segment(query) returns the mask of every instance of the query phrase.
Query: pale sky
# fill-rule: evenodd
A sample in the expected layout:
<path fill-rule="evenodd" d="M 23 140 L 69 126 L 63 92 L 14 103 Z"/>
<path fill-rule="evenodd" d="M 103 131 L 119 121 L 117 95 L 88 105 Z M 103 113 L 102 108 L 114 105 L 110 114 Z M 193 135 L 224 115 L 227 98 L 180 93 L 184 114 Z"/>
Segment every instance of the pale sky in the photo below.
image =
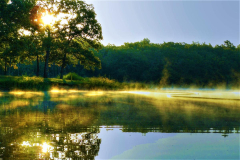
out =
<path fill-rule="evenodd" d="M 223 44 L 225 40 L 230 40 L 236 47 L 239 43 L 239 36 L 240 38 L 239 29 L 239 0 L 231 1 L 163 1 L 162 0 L 156 1 L 125 1 L 110 1 L 96 0 L 92 1 L 86 0 L 86 2 L 94 6 L 98 21 L 101 25 L 104 39 L 102 42 L 105 46 L 109 43 L 117 46 L 122 45 L 126 42 L 135 42 L 143 40 L 144 38 L 148 38 L 152 43 L 175 42 L 179 42 L 192 43 L 192 41 L 202 43 L 210 43 L 214 46 L 217 44 Z"/>

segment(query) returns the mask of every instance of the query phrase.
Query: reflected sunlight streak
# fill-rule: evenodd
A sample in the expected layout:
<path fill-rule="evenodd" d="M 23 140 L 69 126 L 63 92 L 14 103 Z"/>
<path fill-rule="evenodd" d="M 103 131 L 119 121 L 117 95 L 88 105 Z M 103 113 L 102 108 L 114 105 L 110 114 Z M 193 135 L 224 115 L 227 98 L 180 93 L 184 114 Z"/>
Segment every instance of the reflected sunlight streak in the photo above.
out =
<path fill-rule="evenodd" d="M 88 94 L 84 94 L 87 96 L 100 96 L 104 94 L 104 92 L 102 91 L 93 91 L 91 92 L 86 93 Z"/>
<path fill-rule="evenodd" d="M 44 142 L 42 146 L 42 152 L 46 153 L 47 152 L 48 152 L 51 146 L 49 145 L 45 142 Z"/>
<path fill-rule="evenodd" d="M 49 91 L 52 93 L 65 93 L 69 91 L 65 90 L 64 90 L 56 88 L 53 88 Z"/>
<path fill-rule="evenodd" d="M 185 98 L 189 98 L 206 99 L 211 99 L 234 100 L 240 100 L 239 92 L 232 90 L 234 91 L 226 91 L 218 90 L 214 91 L 202 90 L 197 90 L 197 93 L 196 90 L 183 90 L 185 91 L 179 90 L 168 90 L 166 91 L 162 91 L 158 92 L 154 91 L 122 91 L 118 93 L 126 93 L 142 95 L 154 98 L 167 98 L 181 98 L 181 99 Z"/>
<path fill-rule="evenodd" d="M 173 97 L 169 94 L 167 94 L 167 97 L 169 98 Z"/>
<path fill-rule="evenodd" d="M 149 95 L 150 93 L 150 92 L 136 91 L 129 91 L 128 93 L 138 94 L 145 95 Z"/>
<path fill-rule="evenodd" d="M 20 145 L 25 146 L 31 146 L 29 142 L 27 141 L 22 141 L 24 142 Z"/>
<path fill-rule="evenodd" d="M 21 91 L 10 91 L 9 94 L 11 94 L 15 96 L 23 96 L 25 98 L 31 98 L 35 96 L 43 96 L 44 95 L 43 92 L 35 92 Z"/>
<path fill-rule="evenodd" d="M 27 92 L 19 91 L 13 91 L 9 92 L 10 94 L 17 95 L 21 95 L 26 93 Z"/>

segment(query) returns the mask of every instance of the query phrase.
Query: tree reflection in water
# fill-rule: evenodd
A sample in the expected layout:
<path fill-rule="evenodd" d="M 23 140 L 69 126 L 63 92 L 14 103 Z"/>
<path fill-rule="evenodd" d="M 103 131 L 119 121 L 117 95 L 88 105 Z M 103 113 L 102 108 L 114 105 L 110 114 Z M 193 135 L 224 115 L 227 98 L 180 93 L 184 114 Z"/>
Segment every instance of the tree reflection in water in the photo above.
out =
<path fill-rule="evenodd" d="M 29 92 L 19 92 L 7 93 L 1 93 L 0 102 L 0 158 L 9 159 L 52 159 L 56 158 L 61 159 L 73 158 L 86 159 L 93 159 L 98 154 L 101 140 L 98 137 L 100 126 L 119 126 L 123 132 L 139 132 L 144 133 L 153 132 L 176 133 L 223 133 L 224 136 L 231 133 L 239 133 L 240 99 L 231 100 L 221 99 L 201 99 L 200 95 L 182 93 L 164 93 L 136 92 L 66 92 Z M 166 97 L 171 94 L 171 98 Z"/>
<path fill-rule="evenodd" d="M 100 147 L 101 139 L 98 138 L 99 128 L 82 128 L 76 133 L 70 133 L 66 131 L 62 130 L 57 131 L 52 131 L 51 129 L 47 129 L 47 133 L 39 129 L 31 132 L 26 135 L 19 138 L 14 138 L 2 140 L 1 139 L 0 157 L 6 159 L 57 159 L 55 158 L 64 159 L 70 158 L 89 159 L 94 159 L 98 154 Z M 9 135 L 13 134 L 12 129 L 6 127 L 4 132 L 3 129 L 5 128 L 1 128 L 1 135 Z"/>

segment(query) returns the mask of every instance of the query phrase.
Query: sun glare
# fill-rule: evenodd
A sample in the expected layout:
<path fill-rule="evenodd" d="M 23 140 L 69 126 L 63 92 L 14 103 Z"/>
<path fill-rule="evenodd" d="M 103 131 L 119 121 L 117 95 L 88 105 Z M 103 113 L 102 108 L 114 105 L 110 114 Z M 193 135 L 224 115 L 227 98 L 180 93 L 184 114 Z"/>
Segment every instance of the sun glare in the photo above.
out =
<path fill-rule="evenodd" d="M 138 94 L 143 95 L 149 95 L 150 93 L 151 92 L 138 91 L 129 91 L 128 93 Z"/>
<path fill-rule="evenodd" d="M 44 142 L 42 146 L 42 152 L 46 153 L 47 151 L 48 153 L 48 149 L 49 150 L 51 146 L 49 145 L 45 142 Z"/>
<path fill-rule="evenodd" d="M 24 142 L 20 145 L 25 146 L 31 146 L 29 142 L 27 141 L 22 141 Z"/>
<path fill-rule="evenodd" d="M 27 30 L 23 29 L 20 29 L 19 32 L 21 35 L 29 35 L 27 36 L 31 35 L 31 32 Z"/>
<path fill-rule="evenodd" d="M 10 94 L 17 95 L 22 95 L 26 93 L 27 92 L 19 91 L 13 91 L 9 92 Z"/>
<path fill-rule="evenodd" d="M 84 95 L 86 96 L 100 96 L 104 94 L 104 92 L 100 91 L 91 91 L 93 92 L 89 92 Z"/>
<path fill-rule="evenodd" d="M 42 18 L 43 22 L 45 25 L 49 25 L 53 23 L 55 19 L 53 15 L 51 15 L 47 12 L 44 14 L 43 14 Z"/>
<path fill-rule="evenodd" d="M 69 92 L 67 90 L 55 88 L 53 88 L 49 91 L 52 93 L 64 93 Z"/>

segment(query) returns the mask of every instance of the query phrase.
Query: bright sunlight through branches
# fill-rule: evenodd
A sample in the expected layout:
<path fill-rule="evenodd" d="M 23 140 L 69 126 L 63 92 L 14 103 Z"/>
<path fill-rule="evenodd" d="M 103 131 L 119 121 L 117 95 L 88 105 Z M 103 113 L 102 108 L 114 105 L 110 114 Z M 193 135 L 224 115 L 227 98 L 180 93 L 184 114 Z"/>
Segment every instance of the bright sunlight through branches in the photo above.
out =
<path fill-rule="evenodd" d="M 54 23 L 55 19 L 53 15 L 51 15 L 47 12 L 43 14 L 42 19 L 44 24 L 46 25 L 50 25 Z"/>

